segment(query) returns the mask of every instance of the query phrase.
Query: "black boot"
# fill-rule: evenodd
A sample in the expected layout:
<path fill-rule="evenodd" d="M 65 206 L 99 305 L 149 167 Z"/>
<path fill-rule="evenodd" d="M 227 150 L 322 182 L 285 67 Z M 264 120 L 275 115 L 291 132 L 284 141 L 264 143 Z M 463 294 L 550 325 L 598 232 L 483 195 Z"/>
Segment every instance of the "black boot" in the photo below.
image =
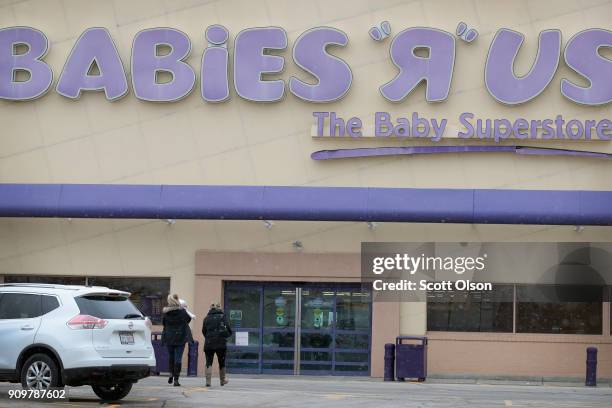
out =
<path fill-rule="evenodd" d="M 176 386 L 180 386 L 179 379 L 180 374 L 182 366 L 182 363 L 175 363 L 174 368 L 174 381 L 173 385 Z"/>
<path fill-rule="evenodd" d="M 174 369 L 175 363 L 174 365 L 174 360 L 170 359 L 169 362 L 169 373 L 168 384 L 172 384 L 173 382 Z"/>

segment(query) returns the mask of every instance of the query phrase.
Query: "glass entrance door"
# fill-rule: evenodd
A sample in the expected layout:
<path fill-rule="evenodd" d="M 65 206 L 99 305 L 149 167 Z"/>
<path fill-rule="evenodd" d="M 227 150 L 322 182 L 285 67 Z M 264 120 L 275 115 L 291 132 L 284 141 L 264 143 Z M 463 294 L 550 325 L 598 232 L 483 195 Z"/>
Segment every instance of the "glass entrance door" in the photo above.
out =
<path fill-rule="evenodd" d="M 225 309 L 235 334 L 229 339 L 227 364 L 229 372 L 242 373 L 261 373 L 319 375 L 369 375 L 371 324 L 371 294 L 355 284 L 330 284 L 324 285 L 302 284 L 229 282 L 225 288 Z"/>
<path fill-rule="evenodd" d="M 293 374 L 295 370 L 295 345 L 296 287 L 270 286 L 263 286 L 263 331 L 262 354 L 262 372 L 266 373 L 287 374 Z"/>
<path fill-rule="evenodd" d="M 335 291 L 329 288 L 305 287 L 300 289 L 301 295 L 301 318 L 299 354 L 300 360 L 300 374 L 332 374 L 333 370 L 334 327 L 335 315 Z"/>

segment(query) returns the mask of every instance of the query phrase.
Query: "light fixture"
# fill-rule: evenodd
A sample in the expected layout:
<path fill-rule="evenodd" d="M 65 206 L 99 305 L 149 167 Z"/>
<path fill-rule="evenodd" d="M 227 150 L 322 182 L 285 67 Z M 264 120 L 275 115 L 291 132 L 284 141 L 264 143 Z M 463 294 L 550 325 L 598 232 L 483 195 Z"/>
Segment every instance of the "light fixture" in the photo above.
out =
<path fill-rule="evenodd" d="M 176 222 L 176 220 L 174 219 L 166 219 L 165 221 L 169 226 L 173 226 Z"/>
<path fill-rule="evenodd" d="M 379 225 L 375 222 L 370 221 L 366 222 L 367 225 L 370 230 L 375 230 L 378 226 Z"/>
<path fill-rule="evenodd" d="M 574 227 L 574 231 L 578 232 L 579 233 L 583 232 L 585 228 L 585 227 L 581 225 L 577 225 L 575 226 Z"/>
<path fill-rule="evenodd" d="M 268 220 L 263 220 L 263 222 L 264 224 L 267 229 L 271 229 L 274 225 L 274 223 Z"/>
<path fill-rule="evenodd" d="M 293 249 L 297 251 L 301 251 L 303 248 L 303 243 L 300 241 L 294 241 L 292 244 Z"/>

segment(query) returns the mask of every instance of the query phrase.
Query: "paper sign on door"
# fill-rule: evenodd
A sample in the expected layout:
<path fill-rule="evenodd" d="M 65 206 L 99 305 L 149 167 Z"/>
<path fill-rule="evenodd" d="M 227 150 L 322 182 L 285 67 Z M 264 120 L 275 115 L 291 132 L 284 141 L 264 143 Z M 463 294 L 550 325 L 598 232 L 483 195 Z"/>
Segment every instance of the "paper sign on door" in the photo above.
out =
<path fill-rule="evenodd" d="M 248 346 L 249 344 L 249 333 L 247 332 L 236 332 L 235 342 L 236 346 Z"/>

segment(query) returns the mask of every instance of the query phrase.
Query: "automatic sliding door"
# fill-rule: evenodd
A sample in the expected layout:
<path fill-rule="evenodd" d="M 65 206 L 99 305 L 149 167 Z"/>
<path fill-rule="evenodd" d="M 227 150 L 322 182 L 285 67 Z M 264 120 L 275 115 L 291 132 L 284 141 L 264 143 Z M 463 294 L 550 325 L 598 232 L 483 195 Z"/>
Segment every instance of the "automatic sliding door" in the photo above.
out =
<path fill-rule="evenodd" d="M 333 369 L 332 364 L 333 354 L 335 308 L 335 295 L 333 289 L 310 287 L 304 287 L 301 292 L 300 365 L 299 374 L 331 374 Z"/>
<path fill-rule="evenodd" d="M 229 339 L 227 365 L 230 372 L 241 373 L 260 373 L 322 375 L 368 375 L 370 370 L 371 316 L 371 294 L 355 285 L 344 284 L 328 285 L 291 285 L 279 283 L 228 283 L 225 290 L 225 309 L 235 334 Z"/>
<path fill-rule="evenodd" d="M 294 367 L 296 300 L 296 291 L 295 286 L 291 287 L 273 286 L 264 286 L 263 321 L 262 372 L 266 373 L 287 374 L 294 374 Z"/>

